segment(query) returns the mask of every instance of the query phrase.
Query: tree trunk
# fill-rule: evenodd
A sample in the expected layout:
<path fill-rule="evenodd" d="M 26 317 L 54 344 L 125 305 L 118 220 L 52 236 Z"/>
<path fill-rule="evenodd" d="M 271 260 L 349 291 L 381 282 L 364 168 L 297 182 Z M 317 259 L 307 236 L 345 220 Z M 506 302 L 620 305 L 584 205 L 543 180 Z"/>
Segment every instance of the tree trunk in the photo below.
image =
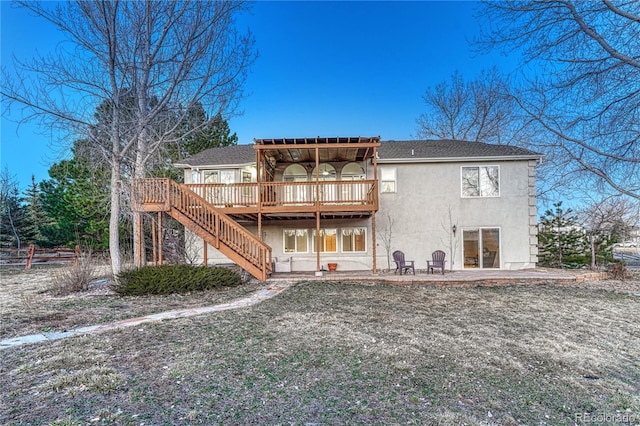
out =
<path fill-rule="evenodd" d="M 144 230 L 141 226 L 142 217 L 140 212 L 132 211 L 133 233 L 133 242 L 134 264 L 138 267 L 144 266 L 146 262 L 146 253 L 144 241 Z M 144 129 L 138 137 L 136 156 L 134 167 L 134 179 L 143 179 L 145 176 L 145 160 L 147 149 L 146 136 L 147 138 L 147 133 Z M 142 232 L 137 231 L 142 228 Z"/>
<path fill-rule="evenodd" d="M 122 269 L 119 239 L 120 196 L 120 185 L 119 174 L 120 168 L 119 161 L 112 162 L 111 177 L 110 217 L 109 226 L 109 247 L 111 262 L 112 272 L 115 276 L 120 273 Z"/>

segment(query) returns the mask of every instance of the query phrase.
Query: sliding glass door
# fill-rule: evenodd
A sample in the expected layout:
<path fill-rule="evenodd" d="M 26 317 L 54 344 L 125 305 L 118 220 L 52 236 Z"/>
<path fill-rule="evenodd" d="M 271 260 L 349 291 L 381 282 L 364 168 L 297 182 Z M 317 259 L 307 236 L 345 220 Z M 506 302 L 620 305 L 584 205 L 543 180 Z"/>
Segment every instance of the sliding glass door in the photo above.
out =
<path fill-rule="evenodd" d="M 494 268 L 500 268 L 500 228 L 472 228 L 463 230 L 463 246 L 464 268 L 481 268 L 485 269 Z"/>

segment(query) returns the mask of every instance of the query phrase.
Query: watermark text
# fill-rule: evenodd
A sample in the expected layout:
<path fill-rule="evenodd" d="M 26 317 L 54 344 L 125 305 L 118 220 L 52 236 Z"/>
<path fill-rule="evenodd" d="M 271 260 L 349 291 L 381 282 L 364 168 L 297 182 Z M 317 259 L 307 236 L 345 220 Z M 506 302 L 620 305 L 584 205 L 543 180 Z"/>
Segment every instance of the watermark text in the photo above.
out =
<path fill-rule="evenodd" d="M 632 413 L 588 413 L 575 413 L 575 422 L 579 424 L 591 424 L 589 423 L 598 424 L 608 423 L 617 424 L 635 424 L 640 423 L 640 415 Z"/>

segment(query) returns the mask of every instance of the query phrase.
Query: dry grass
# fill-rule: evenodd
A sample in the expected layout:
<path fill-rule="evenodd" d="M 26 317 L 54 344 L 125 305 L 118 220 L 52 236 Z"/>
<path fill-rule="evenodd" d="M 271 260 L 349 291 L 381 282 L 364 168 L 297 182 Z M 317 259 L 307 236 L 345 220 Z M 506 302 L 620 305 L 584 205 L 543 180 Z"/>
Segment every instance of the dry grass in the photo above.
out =
<path fill-rule="evenodd" d="M 0 362 L 0 384 L 4 390 L 0 413 L 0 424 L 345 424 L 427 424 L 440 425 L 521 424 L 574 425 L 577 413 L 619 415 L 640 424 L 640 298 L 633 292 L 617 292 L 583 287 L 519 286 L 462 289 L 410 288 L 319 283 L 300 283 L 277 297 L 250 308 L 154 324 L 139 328 L 4 350 Z M 135 298 L 119 301 L 130 310 L 150 310 L 151 301 Z M 50 315 L 61 301 L 33 291 L 36 308 L 46 298 Z M 109 310 L 110 296 L 104 295 L 85 310 Z M 155 298 L 156 306 L 177 302 L 171 298 Z M 80 307 L 77 299 L 61 298 Z M 209 294 L 210 300 L 229 297 Z"/>
<path fill-rule="evenodd" d="M 53 272 L 51 276 L 52 280 L 52 284 L 50 290 L 54 295 L 61 296 L 65 296 L 74 293 L 88 290 L 89 285 L 91 281 L 97 278 L 99 268 L 96 264 L 92 262 L 90 256 L 89 259 L 81 258 L 77 264 L 66 267 L 59 268 Z"/>
<path fill-rule="evenodd" d="M 72 266 L 47 266 L 39 265 L 30 270 L 19 268 L 0 268 L 0 339 L 37 333 L 44 331 L 61 331 L 91 325 L 96 325 L 118 320 L 169 310 L 223 303 L 250 294 L 262 286 L 258 283 L 254 282 L 238 287 L 228 287 L 214 291 L 185 295 L 134 297 L 119 297 L 109 290 L 111 279 L 108 274 L 108 267 L 102 266 L 92 269 L 92 274 L 95 278 L 85 291 L 73 292 L 61 297 L 55 282 L 55 276 L 76 276 Z"/>

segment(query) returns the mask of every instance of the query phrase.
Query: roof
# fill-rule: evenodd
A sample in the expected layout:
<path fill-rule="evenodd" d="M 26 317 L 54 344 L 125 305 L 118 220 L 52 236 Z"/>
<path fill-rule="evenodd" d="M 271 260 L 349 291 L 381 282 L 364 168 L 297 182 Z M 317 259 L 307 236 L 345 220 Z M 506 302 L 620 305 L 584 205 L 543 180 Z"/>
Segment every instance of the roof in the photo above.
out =
<path fill-rule="evenodd" d="M 378 157 L 380 162 L 401 160 L 418 162 L 431 161 L 456 160 L 461 161 L 469 161 L 481 159 L 502 159 L 509 160 L 540 159 L 542 155 L 526 149 L 515 146 L 489 144 L 485 143 L 454 140 L 410 140 L 408 141 L 383 141 L 378 151 Z"/>
<path fill-rule="evenodd" d="M 382 141 L 377 149 L 379 162 L 429 162 L 452 161 L 497 160 L 518 160 L 541 159 L 542 155 L 523 148 L 507 145 L 498 145 L 475 142 L 451 140 L 409 140 L 407 141 Z M 194 155 L 175 164 L 176 167 L 185 168 L 213 166 L 234 166 L 254 164 L 256 160 L 256 151 L 254 144 L 245 144 L 211 148 Z M 255 144 L 278 145 L 289 142 L 295 143 L 295 148 L 303 148 L 305 144 L 318 140 L 318 138 L 302 139 L 257 139 Z M 343 138 L 329 138 L 331 143 L 343 142 Z M 353 141 L 359 138 L 345 138 Z"/>
<path fill-rule="evenodd" d="M 235 145 L 220 147 L 210 148 L 192 156 L 175 163 L 174 166 L 183 168 L 187 168 L 203 166 L 214 166 L 226 165 L 228 166 L 254 164 L 256 161 L 256 152 L 252 145 Z"/>

